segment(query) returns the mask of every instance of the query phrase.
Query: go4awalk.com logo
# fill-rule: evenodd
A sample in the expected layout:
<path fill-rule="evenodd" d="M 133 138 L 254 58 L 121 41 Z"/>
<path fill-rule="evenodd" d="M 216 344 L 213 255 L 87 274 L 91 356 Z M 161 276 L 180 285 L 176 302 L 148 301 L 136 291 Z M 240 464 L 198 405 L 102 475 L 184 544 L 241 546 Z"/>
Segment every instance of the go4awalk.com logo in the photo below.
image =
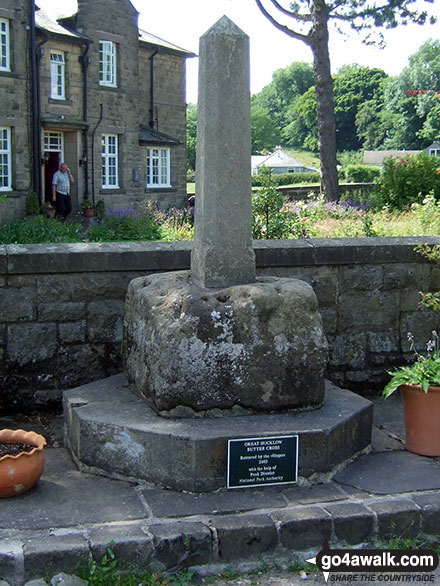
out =
<path fill-rule="evenodd" d="M 344 549 L 330 549 L 327 543 L 315 558 L 311 558 L 306 561 L 317 566 L 323 573 L 326 583 L 330 580 L 335 582 L 343 580 L 351 582 L 387 582 L 398 583 L 429 582 L 434 583 L 434 575 L 429 573 L 434 572 L 439 564 L 439 555 L 432 549 L 399 549 L 395 550 L 377 549 L 354 550 Z"/>

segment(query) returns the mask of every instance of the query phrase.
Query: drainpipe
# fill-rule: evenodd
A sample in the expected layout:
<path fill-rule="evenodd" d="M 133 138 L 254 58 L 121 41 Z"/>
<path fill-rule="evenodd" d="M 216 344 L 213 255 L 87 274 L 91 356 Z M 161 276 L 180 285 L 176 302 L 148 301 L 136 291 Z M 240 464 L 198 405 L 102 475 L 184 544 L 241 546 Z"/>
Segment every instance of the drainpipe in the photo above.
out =
<path fill-rule="evenodd" d="M 83 79 L 83 119 L 86 123 L 88 119 L 88 67 L 90 63 L 90 57 L 87 55 L 90 47 L 90 41 L 86 41 L 86 46 L 83 53 L 79 58 L 80 63 L 82 67 Z M 83 162 L 84 170 L 84 183 L 85 181 L 84 196 L 85 200 L 89 199 L 89 177 L 88 156 L 89 152 L 88 147 L 88 128 L 86 124 L 86 127 L 83 131 L 83 152 L 84 158 Z"/>
<path fill-rule="evenodd" d="M 150 127 L 154 130 L 154 57 L 158 54 L 159 50 L 158 47 L 152 54 L 149 58 L 150 62 L 150 101 L 149 116 L 150 114 L 149 123 Z"/>
<path fill-rule="evenodd" d="M 92 132 L 92 141 L 91 139 L 92 145 L 92 200 L 94 206 L 95 204 L 95 159 L 94 155 L 95 151 L 95 134 L 97 129 L 101 123 L 103 118 L 103 105 L 101 102 L 100 107 L 100 116 L 98 121 L 95 127 Z"/>
<path fill-rule="evenodd" d="M 37 50 L 35 26 L 35 0 L 29 0 L 30 6 L 30 54 L 31 76 L 31 99 L 32 121 L 32 140 L 33 162 L 33 190 L 37 193 L 40 205 L 43 205 L 43 200 L 41 174 L 41 160 L 42 156 L 41 149 L 41 126 L 40 103 L 40 87 L 38 69 Z"/>

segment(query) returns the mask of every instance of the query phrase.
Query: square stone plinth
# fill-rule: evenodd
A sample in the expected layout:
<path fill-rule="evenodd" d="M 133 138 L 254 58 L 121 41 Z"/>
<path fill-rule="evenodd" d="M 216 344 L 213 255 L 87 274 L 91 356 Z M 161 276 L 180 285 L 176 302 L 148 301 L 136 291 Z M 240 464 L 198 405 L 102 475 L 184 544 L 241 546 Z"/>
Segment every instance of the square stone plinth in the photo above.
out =
<path fill-rule="evenodd" d="M 146 276 L 133 280 L 128 287 L 124 327 L 123 357 L 127 377 L 158 413 L 176 416 L 182 412 L 185 416 L 213 409 L 225 410 L 235 408 L 266 412 L 320 405 L 324 395 L 324 375 L 327 363 L 328 349 L 314 291 L 306 282 L 295 279 L 264 277 L 253 283 L 217 289 L 208 289 L 193 285 L 189 271 Z"/>

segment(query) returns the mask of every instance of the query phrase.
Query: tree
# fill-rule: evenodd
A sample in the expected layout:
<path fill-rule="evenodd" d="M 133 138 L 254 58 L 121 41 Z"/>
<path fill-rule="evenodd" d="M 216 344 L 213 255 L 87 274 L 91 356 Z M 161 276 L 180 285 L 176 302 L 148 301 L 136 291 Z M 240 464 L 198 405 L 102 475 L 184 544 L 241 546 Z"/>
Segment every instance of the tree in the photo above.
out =
<path fill-rule="evenodd" d="M 281 136 L 278 128 L 274 123 L 273 119 L 270 114 L 265 108 L 252 103 L 251 108 L 251 126 L 252 148 L 252 153 L 260 153 L 273 150 L 275 146 L 279 144 Z"/>
<path fill-rule="evenodd" d="M 188 104 L 187 109 L 187 151 L 186 149 L 187 157 L 187 170 L 195 170 L 196 158 L 197 134 L 197 105 L 192 104 Z"/>
<path fill-rule="evenodd" d="M 326 0 L 294 0 L 290 2 L 282 0 L 255 0 L 258 7 L 263 14 L 275 27 L 291 37 L 305 43 L 312 50 L 317 105 L 319 149 L 321 162 L 321 188 L 327 198 L 333 200 L 338 199 L 338 180 L 336 164 L 336 134 L 333 91 L 328 43 L 329 39 L 329 21 L 333 21 L 337 24 L 347 24 L 356 31 L 365 31 L 364 42 L 371 43 L 377 41 L 383 43 L 383 36 L 379 33 L 377 40 L 371 32 L 373 28 L 380 27 L 394 28 L 399 24 L 406 24 L 410 21 L 420 24 L 426 23 L 427 12 L 411 8 L 417 0 L 391 0 L 378 5 L 372 0 Z M 279 20 L 286 17 L 294 21 L 296 29 L 291 28 Z M 432 3 L 433 0 L 423 0 Z M 265 4 L 271 7 L 266 9 Z"/>
<path fill-rule="evenodd" d="M 271 83 L 263 88 L 261 92 L 253 97 L 253 104 L 263 108 L 268 112 L 276 126 L 281 131 L 287 123 L 286 115 L 289 108 L 298 96 L 304 93 L 314 82 L 313 69 L 310 64 L 303 62 L 292 62 L 289 66 L 276 70 L 273 75 Z"/>

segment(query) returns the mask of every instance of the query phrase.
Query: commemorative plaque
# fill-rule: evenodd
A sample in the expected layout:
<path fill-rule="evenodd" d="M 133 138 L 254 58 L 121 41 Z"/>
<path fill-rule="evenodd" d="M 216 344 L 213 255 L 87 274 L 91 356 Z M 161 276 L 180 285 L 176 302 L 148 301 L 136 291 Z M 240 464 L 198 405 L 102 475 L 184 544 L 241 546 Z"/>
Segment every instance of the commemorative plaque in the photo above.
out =
<path fill-rule="evenodd" d="M 241 488 L 265 485 L 273 485 L 288 484 L 297 482 L 298 470 L 298 460 L 299 438 L 297 434 L 292 436 L 265 437 L 228 440 L 227 481 L 227 489 Z"/>

